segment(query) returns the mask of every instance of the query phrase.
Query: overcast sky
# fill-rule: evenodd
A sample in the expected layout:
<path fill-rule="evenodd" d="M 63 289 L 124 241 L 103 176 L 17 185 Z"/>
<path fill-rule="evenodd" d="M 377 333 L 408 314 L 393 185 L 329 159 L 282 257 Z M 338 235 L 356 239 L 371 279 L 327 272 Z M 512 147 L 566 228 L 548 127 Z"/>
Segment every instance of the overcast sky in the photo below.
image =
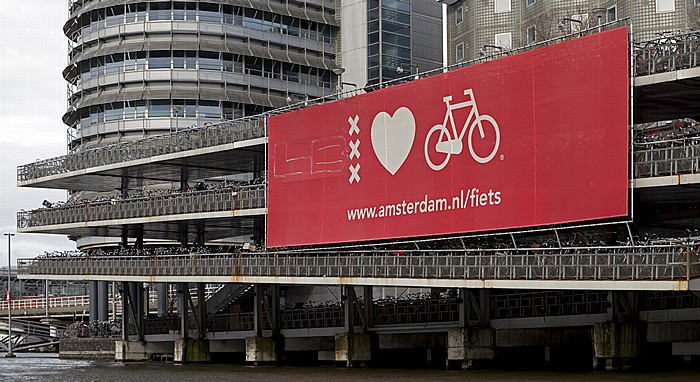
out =
<path fill-rule="evenodd" d="M 67 63 L 67 39 L 62 32 L 62 27 L 68 16 L 68 0 L 1 0 L 0 15 L 0 44 L 2 51 L 0 58 L 0 140 L 0 227 L 1 233 L 16 232 L 16 213 L 22 209 L 29 210 L 40 207 L 42 200 L 58 201 L 66 199 L 66 191 L 25 188 L 17 188 L 16 183 L 16 170 L 19 165 L 66 154 L 66 127 L 60 119 L 66 109 L 66 84 L 61 74 Z M 12 252 L 13 266 L 17 258 L 34 257 L 46 251 L 68 249 L 74 249 L 75 245 L 62 235 L 17 234 L 12 240 Z M 7 238 L 0 235 L 0 265 L 7 266 Z"/>

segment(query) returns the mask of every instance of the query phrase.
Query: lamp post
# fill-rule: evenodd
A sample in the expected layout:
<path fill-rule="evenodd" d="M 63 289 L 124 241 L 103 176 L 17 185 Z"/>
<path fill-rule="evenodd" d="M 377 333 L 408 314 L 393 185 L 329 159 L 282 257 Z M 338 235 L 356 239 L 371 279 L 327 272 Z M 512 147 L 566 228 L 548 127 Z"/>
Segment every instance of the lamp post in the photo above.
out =
<path fill-rule="evenodd" d="M 14 358 L 15 356 L 12 351 L 12 320 L 11 313 L 12 309 L 11 302 L 11 238 L 16 235 L 12 233 L 4 233 L 4 236 L 7 236 L 8 240 L 8 275 L 7 292 L 8 314 L 8 351 L 5 355 L 6 358 Z"/>
<path fill-rule="evenodd" d="M 182 112 L 183 112 L 183 108 L 179 106 L 173 106 L 171 110 L 172 113 L 175 119 L 176 125 L 176 132 L 178 132 L 179 128 L 179 117 Z"/>
<path fill-rule="evenodd" d="M 337 94 L 337 98 L 340 98 L 341 95 L 343 90 L 343 86 L 342 75 L 345 71 L 345 68 L 339 67 L 338 68 L 332 69 L 333 73 L 337 75 L 338 77 L 338 84 L 337 89 L 338 93 Z"/>

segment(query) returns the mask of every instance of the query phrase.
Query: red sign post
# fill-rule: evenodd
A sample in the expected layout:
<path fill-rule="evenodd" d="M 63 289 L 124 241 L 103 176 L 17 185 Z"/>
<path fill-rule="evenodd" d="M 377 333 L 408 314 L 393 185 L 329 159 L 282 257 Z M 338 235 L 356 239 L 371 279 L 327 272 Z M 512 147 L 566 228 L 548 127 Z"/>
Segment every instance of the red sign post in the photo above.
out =
<path fill-rule="evenodd" d="M 627 215 L 628 203 L 628 134 L 629 112 L 628 28 L 620 28 L 395 86 L 367 94 L 269 118 L 268 247 L 319 244 L 488 231 L 600 219 Z"/>

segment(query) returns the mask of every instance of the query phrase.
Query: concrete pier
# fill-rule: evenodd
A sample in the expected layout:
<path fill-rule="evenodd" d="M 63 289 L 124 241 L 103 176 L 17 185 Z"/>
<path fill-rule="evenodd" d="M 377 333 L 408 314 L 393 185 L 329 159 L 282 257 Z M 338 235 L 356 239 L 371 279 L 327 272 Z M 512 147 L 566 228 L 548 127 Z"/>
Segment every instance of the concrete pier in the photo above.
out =
<path fill-rule="evenodd" d="M 488 328 L 460 328 L 449 330 L 447 334 L 447 359 L 449 368 L 471 368 L 483 361 L 494 360 L 496 355 L 495 344 L 495 330 Z"/>
<path fill-rule="evenodd" d="M 371 335 L 367 333 L 359 334 L 343 333 L 335 335 L 335 361 L 348 367 L 363 366 L 372 360 L 373 341 Z"/>
<path fill-rule="evenodd" d="M 594 358 L 594 368 L 602 368 L 603 364 L 606 370 L 610 370 L 624 368 L 628 368 L 630 360 L 641 356 L 641 347 L 645 337 L 644 330 L 641 323 L 637 322 L 603 322 L 595 324 L 593 330 Z"/>
<path fill-rule="evenodd" d="M 209 341 L 208 339 L 184 339 L 180 338 L 175 341 L 174 348 L 174 362 L 182 364 L 185 363 L 203 363 L 210 362 L 211 359 Z"/>
<path fill-rule="evenodd" d="M 279 339 L 275 339 L 268 337 L 255 336 L 253 337 L 247 337 L 245 342 L 246 362 L 251 362 L 255 364 L 266 363 L 273 363 L 283 360 L 280 356 L 282 346 Z"/>
<path fill-rule="evenodd" d="M 129 341 L 119 340 L 115 342 L 115 361 L 120 362 L 132 362 L 145 361 L 149 360 L 149 356 L 146 342 L 142 341 Z"/>

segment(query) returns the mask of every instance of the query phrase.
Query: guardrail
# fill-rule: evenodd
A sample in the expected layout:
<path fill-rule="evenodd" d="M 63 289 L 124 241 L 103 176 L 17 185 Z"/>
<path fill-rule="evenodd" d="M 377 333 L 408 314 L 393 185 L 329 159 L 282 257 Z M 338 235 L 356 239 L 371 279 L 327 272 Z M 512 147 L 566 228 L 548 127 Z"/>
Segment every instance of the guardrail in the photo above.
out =
<path fill-rule="evenodd" d="M 188 192 L 155 197 L 148 197 L 119 200 L 39 209 L 17 213 L 17 225 L 18 229 L 76 223 L 162 216 L 197 213 L 229 211 L 262 208 L 266 207 L 266 188 L 263 184 L 236 188 Z"/>
<path fill-rule="evenodd" d="M 18 261 L 18 273 L 30 277 L 34 275 L 156 276 L 227 276 L 302 277 L 337 277 L 500 280 L 689 280 L 700 275 L 700 260 L 694 246 L 674 245 L 567 248 L 480 249 L 470 250 L 425 250 L 403 251 L 404 256 L 396 256 L 388 252 L 364 251 L 298 254 L 281 252 L 252 254 L 227 254 L 146 258 L 142 257 L 94 257 L 29 259 Z"/>
<path fill-rule="evenodd" d="M 253 119 L 229 121 L 213 125 L 199 127 L 147 138 L 130 142 L 113 144 L 108 146 L 70 153 L 64 156 L 38 161 L 18 167 L 17 172 L 17 182 L 23 182 L 44 177 L 135 160 L 150 158 L 156 156 L 187 151 L 265 137 L 265 121 L 261 118 Z"/>
<path fill-rule="evenodd" d="M 670 34 L 648 41 L 636 43 L 634 52 L 636 75 L 641 76 L 674 71 L 700 66 L 700 31 L 691 31 L 686 33 Z"/>
<path fill-rule="evenodd" d="M 700 138 L 690 138 L 686 139 L 678 139 L 670 141 L 664 141 L 639 144 L 635 144 L 634 159 L 634 167 L 635 177 L 640 178 L 685 174 L 694 174 L 700 172 Z"/>

